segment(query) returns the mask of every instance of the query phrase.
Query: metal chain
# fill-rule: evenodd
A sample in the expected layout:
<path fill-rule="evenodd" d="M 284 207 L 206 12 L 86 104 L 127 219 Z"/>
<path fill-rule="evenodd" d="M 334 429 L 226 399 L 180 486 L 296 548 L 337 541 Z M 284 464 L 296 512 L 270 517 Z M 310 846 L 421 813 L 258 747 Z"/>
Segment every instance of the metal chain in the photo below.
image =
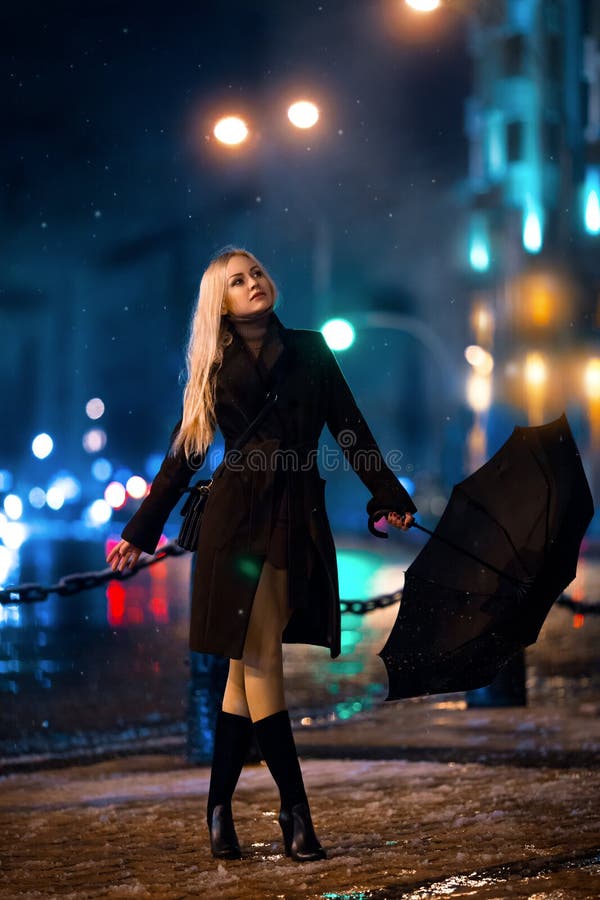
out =
<path fill-rule="evenodd" d="M 108 567 L 97 572 L 75 573 L 63 577 L 54 585 L 46 586 L 36 583 L 28 583 L 6 588 L 0 590 L 0 604 L 33 603 L 43 601 L 51 594 L 57 594 L 61 596 L 72 596 L 84 591 L 100 586 L 112 580 L 124 581 L 135 576 L 141 570 L 171 557 L 176 557 L 188 552 L 180 547 L 175 541 L 170 541 L 159 548 L 154 555 L 143 555 L 133 567 L 120 572 Z M 362 615 L 377 609 L 382 609 L 399 602 L 402 597 L 402 590 L 395 591 L 364 600 L 354 599 L 340 601 L 341 612 Z M 600 613 L 600 604 L 587 603 L 576 601 L 565 594 L 561 594 L 555 603 L 583 615 Z"/>
<path fill-rule="evenodd" d="M 95 572 L 75 573 L 63 577 L 54 585 L 46 586 L 36 583 L 27 583 L 0 590 L 0 604 L 31 603 L 44 600 L 51 594 L 55 593 L 61 596 L 71 596 L 102 585 L 112 580 L 124 581 L 135 576 L 141 570 L 160 562 L 169 557 L 179 556 L 187 552 L 181 548 L 174 540 L 161 546 L 152 556 L 148 555 L 142 556 L 134 566 L 123 571 L 115 571 L 110 567 Z"/>

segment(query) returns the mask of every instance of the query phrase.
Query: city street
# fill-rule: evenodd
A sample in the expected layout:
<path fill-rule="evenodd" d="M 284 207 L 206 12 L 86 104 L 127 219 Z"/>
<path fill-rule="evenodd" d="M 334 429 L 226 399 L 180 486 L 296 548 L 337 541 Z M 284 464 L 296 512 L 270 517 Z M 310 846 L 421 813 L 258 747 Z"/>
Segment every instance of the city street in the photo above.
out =
<path fill-rule="evenodd" d="M 155 900 L 599 900 L 600 877 L 600 0 L 389 0 L 318 3 L 124 3 L 10 4 L 2 19 L 6 101 L 1 222 L 6 261 L 0 300 L 5 351 L 1 356 L 0 539 L 0 900 Z M 274 772 L 287 806 L 303 796 L 284 710 L 288 710 L 314 823 L 328 858 L 303 865 L 285 856 Z M 232 802 L 242 860 L 212 857 L 205 810 L 227 800 L 250 726 L 222 715 L 223 708 L 253 717 L 257 728 Z"/>

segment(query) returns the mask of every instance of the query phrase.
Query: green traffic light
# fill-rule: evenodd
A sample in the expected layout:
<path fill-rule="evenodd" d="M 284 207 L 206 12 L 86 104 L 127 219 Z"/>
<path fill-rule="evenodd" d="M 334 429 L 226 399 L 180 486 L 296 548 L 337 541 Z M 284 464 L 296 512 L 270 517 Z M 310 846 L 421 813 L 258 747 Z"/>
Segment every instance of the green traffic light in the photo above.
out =
<path fill-rule="evenodd" d="M 326 321 L 320 330 L 329 346 L 332 350 L 343 350 L 347 349 L 354 343 L 355 337 L 355 332 L 353 327 L 349 321 L 341 318 L 336 318 Z"/>

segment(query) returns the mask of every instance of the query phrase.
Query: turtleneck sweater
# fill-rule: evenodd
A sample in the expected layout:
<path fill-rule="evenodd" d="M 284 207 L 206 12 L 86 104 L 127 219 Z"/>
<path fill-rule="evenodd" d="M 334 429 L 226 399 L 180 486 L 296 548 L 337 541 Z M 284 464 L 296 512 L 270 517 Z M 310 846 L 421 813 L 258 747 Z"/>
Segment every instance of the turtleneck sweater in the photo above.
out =
<path fill-rule="evenodd" d="M 273 307 L 267 309 L 243 315 L 228 314 L 229 318 L 242 338 L 246 343 L 256 359 L 259 355 L 273 312 Z"/>

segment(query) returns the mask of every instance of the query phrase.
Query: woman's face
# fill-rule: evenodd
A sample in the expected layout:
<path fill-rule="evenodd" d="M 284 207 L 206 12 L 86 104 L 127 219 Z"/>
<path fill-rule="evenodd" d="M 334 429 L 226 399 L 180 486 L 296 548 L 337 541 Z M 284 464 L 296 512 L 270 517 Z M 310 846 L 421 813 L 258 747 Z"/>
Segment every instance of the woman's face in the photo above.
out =
<path fill-rule="evenodd" d="M 227 264 L 225 302 L 227 311 L 235 315 L 245 315 L 255 312 L 260 312 L 272 307 L 274 300 L 273 290 L 266 276 L 256 260 L 240 255 L 235 255 L 230 258 Z"/>

